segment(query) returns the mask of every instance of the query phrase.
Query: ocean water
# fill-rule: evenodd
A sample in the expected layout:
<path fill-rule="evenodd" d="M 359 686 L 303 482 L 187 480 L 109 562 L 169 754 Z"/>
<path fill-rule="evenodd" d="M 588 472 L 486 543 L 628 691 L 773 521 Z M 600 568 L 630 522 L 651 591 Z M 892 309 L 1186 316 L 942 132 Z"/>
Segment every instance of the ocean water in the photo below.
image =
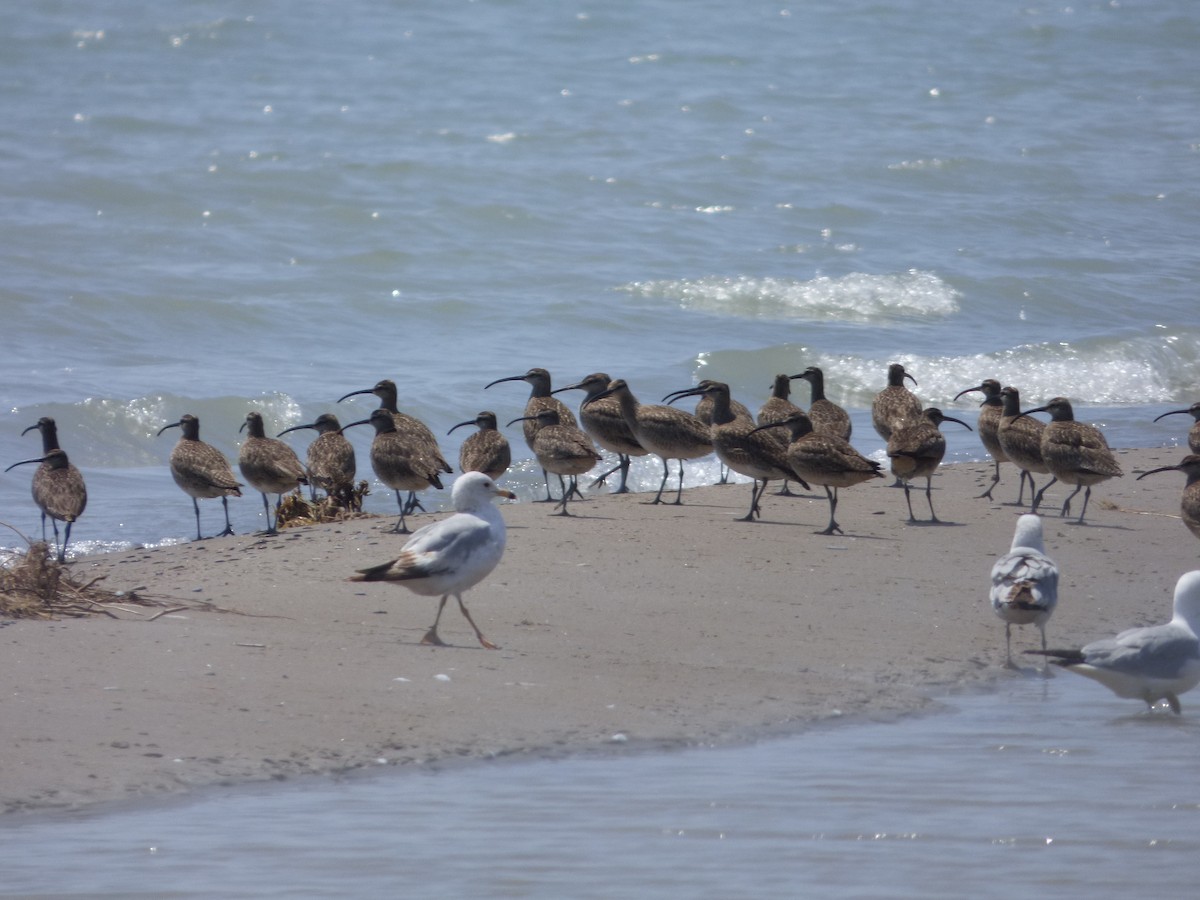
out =
<path fill-rule="evenodd" d="M 332 410 L 345 422 L 366 415 L 372 398 L 336 399 L 388 377 L 400 384 L 401 406 L 440 433 L 488 408 L 507 421 L 523 411 L 524 385 L 485 383 L 542 365 L 560 386 L 598 369 L 628 380 L 644 402 L 713 376 L 755 408 L 776 374 L 821 365 L 831 397 L 851 409 L 859 449 L 880 453 L 867 411 L 891 361 L 904 362 L 925 401 L 972 420 L 974 404 L 953 395 L 989 376 L 1019 387 L 1027 406 L 1064 394 L 1119 447 L 1180 445 L 1187 418 L 1151 419 L 1200 399 L 1200 264 L 1200 7 L 1168 0 L 982 4 L 897 0 L 788 3 L 640 0 L 623 3 L 263 1 L 252 4 L 50 0 L 7 8 L 0 34 L 0 385 L 0 463 L 39 455 L 37 435 L 20 433 L 44 414 L 57 419 L 62 444 L 89 482 L 89 507 L 72 535 L 78 554 L 190 539 L 193 511 L 165 466 L 176 433 L 154 435 L 185 412 L 201 417 L 202 437 L 235 458 L 245 412 L 260 409 L 272 433 Z M 738 798 L 737 842 L 754 862 L 710 895 L 748 895 L 762 862 L 801 833 L 824 897 L 826 851 L 866 869 L 840 896 L 880 896 L 920 869 L 961 877 L 980 858 L 1043 892 L 1081 878 L 1099 895 L 1126 896 L 1146 877 L 1179 895 L 1196 848 L 1195 797 L 1142 801 L 1129 785 L 1180 759 L 1159 743 L 1191 728 L 1116 718 L 1092 688 L 1053 714 L 1074 724 L 1068 740 L 1036 738 L 1027 760 L 1072 763 L 1061 808 L 1033 795 L 1046 822 L 1008 824 L 997 810 L 1005 789 L 957 804 L 950 820 L 915 826 L 902 816 L 856 818 L 852 786 L 886 762 L 897 782 L 970 754 L 936 727 L 901 740 L 892 728 L 843 732 L 896 743 L 889 755 L 852 756 L 820 796 L 835 819 L 773 829 L 779 784 L 744 782 L 758 763 L 746 750 L 717 758 L 705 781 Z M 141 849 L 108 855 L 112 829 L 79 841 L 53 829 L 39 834 L 66 891 L 122 881 L 115 872 L 160 838 L 137 831 Z M 730 826 L 700 805 L 655 820 L 652 833 L 713 875 Z M 438 876 L 455 871 L 456 828 L 509 822 L 503 799 L 454 819 L 437 803 L 406 825 L 374 820 L 359 841 L 429 828 L 448 852 Z M 19 546 L 40 528 L 25 466 L 0 477 L 0 546 Z M 592 879 L 609 877 L 627 844 L 652 844 L 591 809 L 579 818 Z M 304 847 L 356 817 L 333 796 L 292 822 Z M 987 763 L 954 780 L 922 781 L 936 806 L 993 777 Z M 521 461 L 509 481 L 528 496 L 540 480 L 516 429 L 508 430 Z M 283 883 L 298 857 L 287 845 L 257 869 L 267 884 Z M 263 527 L 259 497 L 231 501 L 237 531 Z M 951 461 L 983 457 L 974 434 L 948 428 Z M 219 811 L 223 837 L 242 847 L 254 836 Z M 594 879 L 546 895 L 615 895 Z M 961 881 L 929 877 L 912 894 L 936 897 Z M 512 814 L 561 821 L 559 799 Z M 657 486 L 657 461 L 635 463 L 634 484 Z M 501 886 L 509 896 L 537 895 L 516 871 Z M 390 514 L 394 498 L 377 485 L 367 509 Z M 211 500 L 202 507 L 206 534 L 218 530 L 220 511 Z M 688 481 L 715 478 L 713 460 L 693 464 Z M 369 429 L 351 431 L 365 474 Z M 480 894 L 496 884 L 482 878 L 446 895 Z M 659 801 L 623 793 L 618 811 Z M 419 794 L 455 792 L 413 776 Z M 1041 876 L 1021 876 L 1030 858 L 1044 864 Z M 462 430 L 442 444 L 455 459 Z M 188 879 L 210 859 L 192 855 Z M 909 846 L 933 848 L 915 864 Z M 677 764 L 654 761 L 660 779 Z"/>
<path fill-rule="evenodd" d="M 1182 718 L 1117 699 L 1093 682 L 1064 673 L 1048 680 L 1030 673 L 1003 681 L 995 692 L 949 698 L 942 713 L 894 723 L 841 725 L 740 747 L 699 748 L 664 755 L 619 751 L 598 758 L 489 764 L 258 786 L 105 814 L 37 821 L 0 820 L 6 855 L 1 896 L 142 897 L 361 897 L 688 898 L 814 897 L 847 900 L 871 898 L 1186 897 L 1194 894 L 1200 841 L 1200 792 L 1195 781 L 1198 723 L 1186 707 Z"/>
<path fill-rule="evenodd" d="M 187 411 L 201 417 L 203 437 L 234 458 L 246 411 L 260 409 L 272 433 L 332 410 L 346 422 L 366 415 L 374 398 L 335 399 L 389 377 L 401 385 L 401 405 L 441 434 L 486 407 L 506 421 L 521 413 L 526 394 L 519 382 L 482 390 L 491 380 L 543 365 L 561 386 L 599 369 L 627 379 L 644 402 L 712 376 L 756 409 L 777 373 L 824 367 L 830 396 L 852 409 L 862 451 L 882 449 L 865 414 L 891 360 L 907 365 L 925 402 L 969 414 L 974 405 L 953 395 L 989 376 L 1018 386 L 1028 406 L 1065 394 L 1119 446 L 1177 444 L 1187 428 L 1184 416 L 1152 424 L 1155 414 L 1193 402 L 1200 390 L 1200 321 L 1195 300 L 1200 176 L 1200 11 L 1175 2 L 1007 3 L 904 2 L 543 4 L 524 2 L 377 3 L 263 2 L 240 10 L 218 2 L 33 3 L 8 11 L 0 38 L 1 348 L 0 462 L 39 456 L 36 434 L 20 435 L 43 414 L 58 420 L 62 445 L 89 481 L 89 506 L 73 535 L 81 554 L 190 537 L 191 505 L 170 479 L 165 461 L 178 432 L 154 433 Z M 29 467 L 0 477 L 0 520 L 29 535 L 40 519 L 28 495 Z M 508 431 L 525 463 L 513 475 L 518 491 L 533 492 L 539 477 L 516 430 Z M 950 426 L 950 460 L 982 457 L 976 437 Z M 233 502 L 235 529 L 264 525 L 257 496 Z M 657 486 L 657 460 L 634 466 L 638 487 Z M 395 500 L 378 484 L 367 509 L 390 513 Z M 364 474 L 371 429 L 352 430 Z M 713 460 L 697 463 L 690 481 L 716 476 Z M 442 442 L 452 462 L 467 428 Z M 215 532 L 220 511 L 207 502 L 204 529 Z"/>

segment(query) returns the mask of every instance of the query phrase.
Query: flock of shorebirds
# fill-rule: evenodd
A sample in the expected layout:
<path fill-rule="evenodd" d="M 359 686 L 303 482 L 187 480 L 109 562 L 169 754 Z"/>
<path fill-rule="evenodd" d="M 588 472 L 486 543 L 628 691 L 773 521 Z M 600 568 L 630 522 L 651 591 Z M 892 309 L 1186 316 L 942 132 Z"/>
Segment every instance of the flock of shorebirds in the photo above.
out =
<path fill-rule="evenodd" d="M 550 475 L 559 481 L 558 515 L 569 515 L 569 500 L 580 495 L 576 480 L 604 460 L 597 447 L 616 455 L 618 464 L 592 481 L 594 486 L 619 472 L 618 493 L 625 493 L 632 456 L 655 455 L 663 462 L 663 476 L 651 504 L 663 503 L 672 459 L 679 462 L 675 504 L 682 503 L 685 461 L 715 453 L 724 467 L 753 480 L 746 522 L 761 516 L 761 501 L 770 481 L 824 487 L 830 516 L 822 535 L 842 532 L 836 518 L 839 491 L 883 476 L 881 465 L 853 449 L 849 414 L 826 398 L 823 370 L 811 366 L 797 375 L 776 375 L 771 395 L 756 414 L 731 397 L 729 385 L 710 379 L 667 395 L 660 404 L 641 404 L 625 381 L 598 372 L 554 390 L 549 372 L 539 367 L 486 384 L 522 381 L 531 387 L 524 413 L 506 424 L 522 423 L 525 440 L 544 473 L 547 501 L 553 502 Z M 369 424 L 375 429 L 369 456 L 376 478 L 396 493 L 399 515 L 394 532 L 408 533 L 406 517 L 421 507 L 418 492 L 443 487 L 442 476 L 453 473 L 428 426 L 399 410 L 396 383 L 383 379 L 373 386 L 340 397 L 374 394 L 381 404 L 369 417 L 343 426 L 331 412 L 269 438 L 260 412 L 248 412 L 237 463 L 244 481 L 262 494 L 268 534 L 277 531 L 281 498 L 306 484 L 337 501 L 351 496 L 357 463 L 344 429 Z M 504 549 L 504 523 L 490 501 L 496 496 L 513 496 L 494 484 L 512 464 L 512 451 L 494 412 L 484 410 L 449 430 L 474 425 L 477 430 L 462 443 L 452 499 L 458 514 L 417 530 L 396 560 L 360 572 L 354 580 L 395 580 L 421 593 L 442 595 L 437 618 L 452 593 L 484 647 L 493 647 L 474 625 L 460 595 L 492 571 Z M 1040 407 L 1021 411 L 1019 390 L 988 379 L 957 394 L 983 393 L 978 434 L 996 466 L 991 484 L 982 496 L 990 499 L 1004 461 L 1020 469 L 1019 506 L 1029 481 L 1030 514 L 1036 514 L 1047 489 L 1056 482 L 1075 486 L 1059 513 L 1066 517 L 1077 494 L 1084 493 L 1078 521 L 1083 524 L 1093 485 L 1124 474 L 1099 428 L 1075 420 L 1070 400 L 1059 396 Z M 947 449 L 938 427 L 946 422 L 972 426 L 922 403 L 904 382 L 917 380 L 897 362 L 871 405 L 873 427 L 884 440 L 892 474 L 904 488 L 910 521 L 915 521 L 909 484 L 923 477 L 930 521 L 937 522 L 930 482 Z M 1044 626 L 1055 606 L 1057 571 L 1043 553 L 1040 518 L 1023 515 L 1011 551 L 993 571 L 993 607 L 1007 625 L 1034 624 L 1042 630 L 1042 653 L 1078 670 L 1111 671 L 1046 649 Z M 220 450 L 200 440 L 198 418 L 187 414 L 158 431 L 179 427 L 182 434 L 169 455 L 173 479 L 193 500 L 198 540 L 201 536 L 199 499 L 222 499 L 226 534 L 232 534 L 227 501 L 243 488 Z M 45 417 L 24 431 L 41 431 L 43 456 L 9 465 L 39 464 L 31 489 L 44 521 L 66 523 L 57 558 L 64 562 L 72 525 L 83 512 L 87 498 L 83 478 L 58 444 L 55 420 Z M 1189 453 L 1179 464 L 1145 472 L 1182 471 L 1187 477 L 1181 505 L 1183 523 L 1200 539 L 1200 402 L 1160 415 L 1190 414 Z M 279 436 L 302 429 L 317 431 L 303 462 Z M 812 395 L 807 412 L 790 399 L 792 381 L 808 381 Z M 554 394 L 584 391 L 578 418 Z M 1158 694 L 1178 710 L 1179 682 Z M 1184 590 L 1182 579 L 1176 607 L 1186 603 L 1200 588 Z M 697 397 L 694 413 L 675 406 L 676 400 Z M 438 643 L 436 619 L 424 642 Z M 1184 690 L 1200 681 L 1200 656 L 1197 652 L 1195 679 Z M 1033 476 L 1050 476 L 1038 490 Z M 268 494 L 278 497 L 273 519 Z M 1048 412 L 1049 423 L 1031 417 Z"/>

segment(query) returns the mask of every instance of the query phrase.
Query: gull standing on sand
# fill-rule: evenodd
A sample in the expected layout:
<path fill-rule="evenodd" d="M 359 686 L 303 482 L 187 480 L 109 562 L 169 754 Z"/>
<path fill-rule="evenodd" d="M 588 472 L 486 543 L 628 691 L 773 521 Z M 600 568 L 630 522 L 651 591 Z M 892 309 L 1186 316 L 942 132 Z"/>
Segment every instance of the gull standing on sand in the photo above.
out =
<path fill-rule="evenodd" d="M 1014 667 L 1011 656 L 1011 626 L 1033 624 L 1041 633 L 1042 651 L 1046 650 L 1045 625 L 1057 606 L 1058 567 L 1045 553 L 1042 522 L 1039 516 L 1027 513 L 1018 519 L 1010 551 L 999 558 L 992 568 L 990 598 L 993 610 L 1005 623 L 1006 647 L 1006 667 Z"/>
<path fill-rule="evenodd" d="M 386 563 L 358 571 L 350 581 L 385 581 L 400 584 L 422 596 L 441 596 L 435 621 L 421 640 L 422 644 L 446 646 L 437 633 L 438 622 L 449 596 L 454 595 L 462 613 L 475 632 L 480 644 L 487 649 L 499 649 L 484 636 L 474 622 L 462 599 L 462 593 L 482 581 L 498 564 L 504 552 L 506 537 L 505 524 L 500 512 L 491 502 L 493 497 L 516 498 L 513 493 L 497 486 L 491 478 L 480 472 L 468 472 L 457 478 L 452 489 L 452 501 L 457 512 L 449 518 L 422 526 L 406 542 L 399 557 Z"/>
<path fill-rule="evenodd" d="M 1200 638 L 1196 635 L 1200 624 L 1200 571 L 1191 571 L 1180 577 L 1175 589 L 1172 620 L 1164 624 L 1127 630 L 1112 638 L 1095 641 L 1077 649 L 1026 650 L 1026 654 L 1045 654 L 1056 664 L 1101 683 L 1120 697 L 1143 700 L 1151 709 L 1158 700 L 1166 700 L 1174 713 L 1181 714 L 1179 695 L 1200 684 Z"/>
<path fill-rule="evenodd" d="M 165 425 L 158 432 L 159 436 L 169 428 L 180 427 L 183 433 L 172 450 L 169 462 L 173 478 L 179 487 L 193 499 L 197 530 L 197 540 L 202 540 L 198 499 L 221 498 L 225 515 L 226 527 L 218 536 L 230 535 L 234 533 L 230 522 L 227 501 L 229 496 L 242 496 L 240 490 L 241 484 L 237 482 L 228 463 L 219 450 L 199 439 L 199 419 L 192 414 L 184 414 L 179 421 Z"/>

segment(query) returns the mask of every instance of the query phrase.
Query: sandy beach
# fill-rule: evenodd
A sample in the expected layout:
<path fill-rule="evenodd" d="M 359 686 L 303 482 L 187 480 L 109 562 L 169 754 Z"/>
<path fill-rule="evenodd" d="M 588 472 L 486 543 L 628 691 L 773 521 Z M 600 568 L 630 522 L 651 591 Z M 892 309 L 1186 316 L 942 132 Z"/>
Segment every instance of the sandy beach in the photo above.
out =
<path fill-rule="evenodd" d="M 766 495 L 760 522 L 740 523 L 750 497 L 747 483 L 686 489 L 682 506 L 649 506 L 649 496 L 594 493 L 564 520 L 543 503 L 504 504 L 509 549 L 497 570 L 465 598 L 478 625 L 501 649 L 483 650 L 451 600 L 441 621 L 445 649 L 419 645 L 437 604 L 393 585 L 349 583 L 353 571 L 394 557 L 405 538 L 387 533 L 394 519 L 372 518 L 87 558 L 72 563 L 77 579 L 103 578 L 104 587 L 176 600 L 186 609 L 151 619 L 157 609 L 58 621 L 6 621 L 0 631 L 6 763 L 0 770 L 0 808 L 9 813 L 78 809 L 240 783 L 360 769 L 740 741 L 803 729 L 827 720 L 886 719 L 929 708 L 942 696 L 1004 678 L 1036 676 L 1034 660 L 1017 673 L 1004 668 L 1004 627 L 986 604 L 989 567 L 1009 547 L 1016 516 L 1017 471 L 1006 464 L 995 502 L 975 498 L 990 480 L 991 463 L 945 466 L 933 482 L 940 525 L 908 524 L 903 492 L 882 481 L 843 491 L 837 515 L 846 535 L 818 536 L 829 515 L 823 492 L 791 498 Z M 1094 487 L 1085 527 L 1057 515 L 1067 491 L 1055 485 L 1045 500 L 1047 551 L 1062 569 L 1059 607 L 1048 628 L 1051 645 L 1077 645 L 1128 627 L 1168 619 L 1175 580 L 1200 565 L 1200 547 L 1177 518 L 1184 476 L 1166 473 L 1136 482 L 1137 473 L 1181 460 L 1184 449 L 1117 451 L 1126 476 Z M 1014 633 L 1015 651 L 1039 645 L 1031 626 Z M 918 517 L 927 514 L 924 495 L 913 492 Z M 1097 685 L 1097 703 L 1113 700 Z M 1184 715 L 1199 708 L 1185 696 Z M 181 494 L 180 517 L 192 515 Z"/>

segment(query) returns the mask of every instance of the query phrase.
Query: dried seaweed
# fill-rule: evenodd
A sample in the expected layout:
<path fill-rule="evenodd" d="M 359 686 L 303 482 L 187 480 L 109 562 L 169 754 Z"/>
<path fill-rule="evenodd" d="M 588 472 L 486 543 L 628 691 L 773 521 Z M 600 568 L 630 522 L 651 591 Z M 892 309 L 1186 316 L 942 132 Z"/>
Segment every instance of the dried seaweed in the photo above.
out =
<path fill-rule="evenodd" d="M 361 515 L 363 498 L 369 494 L 369 483 L 363 479 L 356 486 L 344 485 L 314 502 L 307 499 L 298 491 L 284 497 L 279 509 L 277 529 L 343 521 Z"/>

